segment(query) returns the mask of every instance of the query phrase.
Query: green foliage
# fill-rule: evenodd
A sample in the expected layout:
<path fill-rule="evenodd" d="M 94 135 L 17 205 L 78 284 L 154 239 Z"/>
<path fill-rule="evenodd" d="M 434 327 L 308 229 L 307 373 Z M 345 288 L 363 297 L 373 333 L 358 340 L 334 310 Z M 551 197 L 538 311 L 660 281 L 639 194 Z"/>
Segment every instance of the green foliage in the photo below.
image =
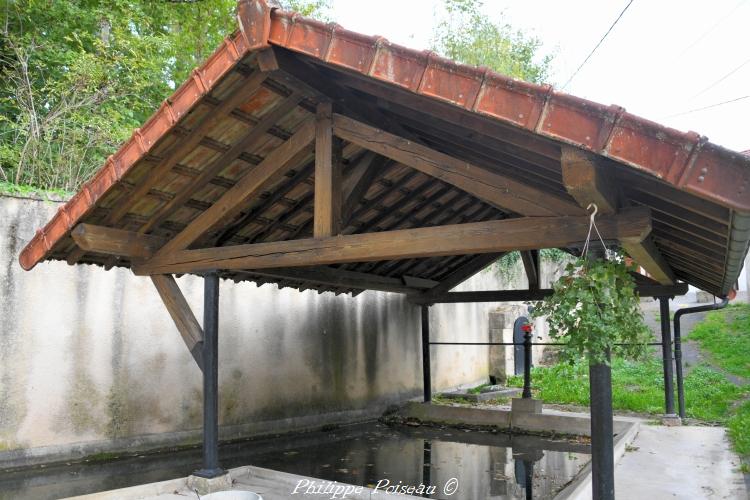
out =
<path fill-rule="evenodd" d="M 512 280 L 517 269 L 517 265 L 521 258 L 520 252 L 514 251 L 505 254 L 492 265 L 492 269 L 500 280 L 507 281 Z M 553 248 L 549 249 L 542 249 L 540 252 L 540 258 L 541 262 L 549 262 L 557 264 L 561 264 L 567 260 L 573 259 L 570 254 L 560 249 Z"/>
<path fill-rule="evenodd" d="M 644 347 L 652 335 L 644 322 L 635 290 L 635 283 L 621 257 L 611 260 L 578 260 L 568 265 L 563 276 L 553 285 L 554 293 L 546 299 L 537 303 L 533 313 L 534 317 L 546 316 L 551 338 L 565 344 L 560 351 L 561 358 L 573 361 L 585 356 L 592 363 L 606 362 L 606 351 L 629 358 L 640 358 L 645 351 Z"/>
<path fill-rule="evenodd" d="M 642 360 L 636 361 L 616 357 L 612 361 L 613 409 L 652 414 L 660 414 L 664 412 L 664 390 L 662 365 L 660 359 L 650 356 Z M 689 417 L 707 421 L 724 423 L 730 414 L 733 402 L 747 394 L 747 389 L 738 387 L 730 382 L 720 373 L 707 366 L 701 365 L 693 368 L 685 378 L 686 412 Z M 587 406 L 589 402 L 589 375 L 587 363 L 579 361 L 574 363 L 561 363 L 548 367 L 536 367 L 532 369 L 532 384 L 535 395 L 547 403 L 568 404 Z M 518 375 L 509 379 L 508 386 L 523 387 L 523 378 Z M 745 418 L 750 418 L 750 412 Z"/>
<path fill-rule="evenodd" d="M 733 304 L 725 309 L 708 313 L 703 321 L 697 324 L 689 335 L 689 339 L 698 341 L 702 349 L 710 354 L 711 359 L 728 372 L 738 376 L 750 379 L 750 304 Z"/>
<path fill-rule="evenodd" d="M 506 75 L 537 83 L 543 82 L 547 77 L 551 56 L 546 55 L 539 58 L 537 53 L 542 43 L 536 38 L 526 36 L 523 32 L 515 30 L 508 24 L 493 22 L 482 11 L 484 4 L 483 0 L 443 0 L 447 15 L 438 25 L 433 35 L 433 50 L 448 58 L 477 66 L 485 66 Z"/>
<path fill-rule="evenodd" d="M 5 0 L 1 11 L 3 36 L 0 40 L 0 180 L 50 189 L 76 190 L 131 133 L 144 122 L 167 96 L 218 47 L 223 38 L 237 29 L 235 16 L 236 0 L 205 0 L 197 2 L 180 2 L 139 0 Z M 326 0 L 292 0 L 287 3 L 309 14 L 316 14 L 328 4 Z"/>

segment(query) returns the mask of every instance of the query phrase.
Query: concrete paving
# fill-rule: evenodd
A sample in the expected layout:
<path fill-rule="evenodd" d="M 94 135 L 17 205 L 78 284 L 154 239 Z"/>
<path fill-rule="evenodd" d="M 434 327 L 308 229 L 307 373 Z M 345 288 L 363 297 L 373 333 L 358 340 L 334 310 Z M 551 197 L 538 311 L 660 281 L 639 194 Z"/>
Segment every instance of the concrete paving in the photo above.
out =
<path fill-rule="evenodd" d="M 749 499 L 750 495 L 740 471 L 740 460 L 731 450 L 724 428 L 688 426 L 676 427 L 652 426 L 644 422 L 640 427 L 638 435 L 618 464 L 615 472 L 616 496 L 617 500 L 704 499 Z"/>

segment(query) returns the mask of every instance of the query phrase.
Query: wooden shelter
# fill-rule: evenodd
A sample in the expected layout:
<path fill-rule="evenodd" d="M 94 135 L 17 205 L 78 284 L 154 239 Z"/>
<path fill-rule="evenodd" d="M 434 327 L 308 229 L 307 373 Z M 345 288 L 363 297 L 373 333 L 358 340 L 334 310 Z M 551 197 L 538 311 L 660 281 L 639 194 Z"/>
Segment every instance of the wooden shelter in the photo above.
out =
<path fill-rule="evenodd" d="M 338 293 L 378 290 L 407 294 L 417 304 L 465 300 L 524 300 L 540 295 L 538 249 L 558 247 L 576 254 L 586 237 L 590 221 L 584 208 L 592 201 L 599 207 L 598 227 L 605 239 L 620 245 L 650 276 L 638 276 L 641 294 L 663 297 L 684 293 L 688 283 L 719 296 L 727 295 L 738 277 L 750 238 L 750 158 L 712 144 L 696 133 L 682 133 L 632 115 L 618 106 L 605 106 L 479 68 L 468 66 L 269 7 L 264 0 L 238 1 L 239 30 L 226 40 L 23 249 L 19 262 L 27 271 L 45 259 L 131 268 L 136 275 L 150 276 L 196 361 L 205 369 L 207 398 L 215 371 L 216 307 L 208 307 L 204 328 L 195 319 L 172 276 L 185 273 L 207 274 L 207 300 L 218 300 L 217 277 Z M 530 291 L 497 291 L 483 297 L 455 296 L 448 291 L 509 251 L 521 250 L 530 285 Z M 206 416 L 215 423 L 215 400 L 206 400 Z"/>

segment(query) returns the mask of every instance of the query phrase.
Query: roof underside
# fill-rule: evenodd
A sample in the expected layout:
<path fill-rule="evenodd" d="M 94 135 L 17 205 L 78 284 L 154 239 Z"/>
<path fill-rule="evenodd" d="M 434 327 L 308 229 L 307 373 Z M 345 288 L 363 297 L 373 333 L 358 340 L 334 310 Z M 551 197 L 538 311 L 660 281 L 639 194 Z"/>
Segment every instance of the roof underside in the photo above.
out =
<path fill-rule="evenodd" d="M 45 259 L 130 268 L 130 260 L 96 253 L 82 254 L 70 236 L 70 229 L 82 222 L 170 238 L 181 231 L 314 115 L 317 102 L 332 100 L 335 111 L 575 203 L 563 186 L 560 162 L 562 144 L 573 144 L 596 153 L 620 192 L 625 206 L 646 206 L 652 210 L 654 242 L 677 278 L 718 295 L 725 294 L 737 279 L 750 237 L 749 201 L 746 189 L 750 175 L 749 160 L 712 145 L 694 134 L 684 134 L 629 116 L 619 108 L 602 106 L 479 70 L 467 68 L 279 11 L 272 12 L 269 36 L 280 68 L 261 77 L 257 52 L 240 33 L 233 35 L 158 112 L 59 213 L 22 253 L 21 262 L 26 269 Z M 372 179 L 344 214 L 344 234 L 362 233 L 500 219 L 517 215 L 488 204 L 450 184 L 352 144 L 343 143 L 343 180 L 357 178 L 368 165 L 376 165 Z M 192 248 L 298 239 L 312 237 L 314 177 L 314 151 L 299 155 L 290 171 L 233 217 L 205 234 Z M 396 278 L 419 278 L 439 282 L 476 258 L 475 254 L 341 265 L 334 268 Z M 222 271 L 222 277 L 304 289 L 358 293 L 361 289 L 319 281 L 285 279 L 268 272 Z M 489 97 L 490 80 L 495 88 L 521 96 L 516 102 L 499 90 Z M 473 90 L 470 72 L 479 73 L 480 88 Z M 420 74 L 409 65 L 418 58 L 424 59 Z M 390 64 L 386 71 L 379 61 L 388 52 Z"/>

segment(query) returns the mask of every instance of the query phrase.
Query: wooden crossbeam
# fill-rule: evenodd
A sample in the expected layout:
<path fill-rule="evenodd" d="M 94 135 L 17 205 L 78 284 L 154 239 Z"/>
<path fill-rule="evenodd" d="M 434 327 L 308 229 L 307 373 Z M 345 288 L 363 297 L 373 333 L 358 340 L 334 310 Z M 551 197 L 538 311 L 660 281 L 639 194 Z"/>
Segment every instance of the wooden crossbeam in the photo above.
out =
<path fill-rule="evenodd" d="M 336 287 L 410 294 L 418 293 L 435 285 L 436 282 L 429 280 L 413 279 L 407 276 L 402 279 L 327 267 L 317 267 L 311 268 L 306 267 L 302 268 L 286 268 L 280 269 L 274 268 L 249 271 L 249 274 L 287 280 L 311 282 Z"/>
<path fill-rule="evenodd" d="M 329 237 L 340 233 L 342 220 L 341 151 L 340 141 L 334 139 L 332 131 L 332 105 L 329 101 L 318 104 L 316 115 L 315 144 L 315 185 L 313 234 L 315 238 Z"/>
<path fill-rule="evenodd" d="M 203 331 L 175 280 L 172 275 L 152 275 L 151 279 L 160 296 L 162 301 L 174 322 L 184 342 L 201 370 L 203 370 L 203 342 L 204 336 Z"/>
<path fill-rule="evenodd" d="M 222 220 L 230 218 L 243 208 L 247 201 L 260 193 L 268 186 L 282 177 L 296 162 L 309 153 L 310 146 L 313 140 L 315 129 L 314 120 L 308 120 L 284 143 L 269 153 L 260 164 L 251 170 L 209 208 L 203 212 L 184 229 L 160 249 L 158 254 L 164 255 L 186 248 Z"/>
<path fill-rule="evenodd" d="M 189 250 L 177 250 L 164 253 L 160 250 L 152 259 L 134 268 L 135 273 L 141 275 L 195 272 L 214 269 L 259 269 L 277 267 L 293 267 L 412 258 L 500 252 L 543 248 L 576 246 L 586 239 L 589 221 L 588 217 L 530 217 L 524 218 L 360 234 L 314 239 L 305 239 Z M 606 239 L 643 239 L 652 229 L 648 210 L 639 208 L 624 211 L 615 217 L 603 216 L 599 222 L 599 230 Z"/>
<path fill-rule="evenodd" d="M 618 211 L 621 198 L 615 184 L 597 162 L 596 156 L 592 154 L 570 146 L 562 147 L 561 164 L 564 184 L 569 193 L 574 197 L 581 207 L 587 207 L 591 202 L 597 205 L 599 214 L 613 214 Z M 675 283 L 675 277 L 671 268 L 657 249 L 651 237 L 634 240 L 626 238 L 621 240 L 621 245 L 624 250 L 659 283 L 663 285 L 671 285 Z"/>
<path fill-rule="evenodd" d="M 553 293 L 553 289 L 540 289 L 532 290 L 504 290 L 482 291 L 450 292 L 428 298 L 424 295 L 413 295 L 409 297 L 409 301 L 418 304 L 453 303 L 509 302 L 542 300 Z M 636 292 L 642 297 L 661 297 L 665 296 L 672 297 L 684 295 L 688 292 L 688 284 L 679 282 L 674 285 L 657 285 L 641 284 L 636 286 Z"/>
<path fill-rule="evenodd" d="M 453 185 L 501 209 L 528 216 L 580 215 L 583 211 L 575 203 L 516 181 L 510 178 L 473 165 L 410 140 L 392 134 L 339 114 L 334 114 L 333 119 L 334 132 L 337 136 Z"/>
<path fill-rule="evenodd" d="M 129 231 L 88 224 L 78 224 L 71 233 L 72 238 L 81 249 L 85 251 L 131 258 L 148 258 L 167 242 L 164 238 L 147 235 L 142 235 Z"/>

